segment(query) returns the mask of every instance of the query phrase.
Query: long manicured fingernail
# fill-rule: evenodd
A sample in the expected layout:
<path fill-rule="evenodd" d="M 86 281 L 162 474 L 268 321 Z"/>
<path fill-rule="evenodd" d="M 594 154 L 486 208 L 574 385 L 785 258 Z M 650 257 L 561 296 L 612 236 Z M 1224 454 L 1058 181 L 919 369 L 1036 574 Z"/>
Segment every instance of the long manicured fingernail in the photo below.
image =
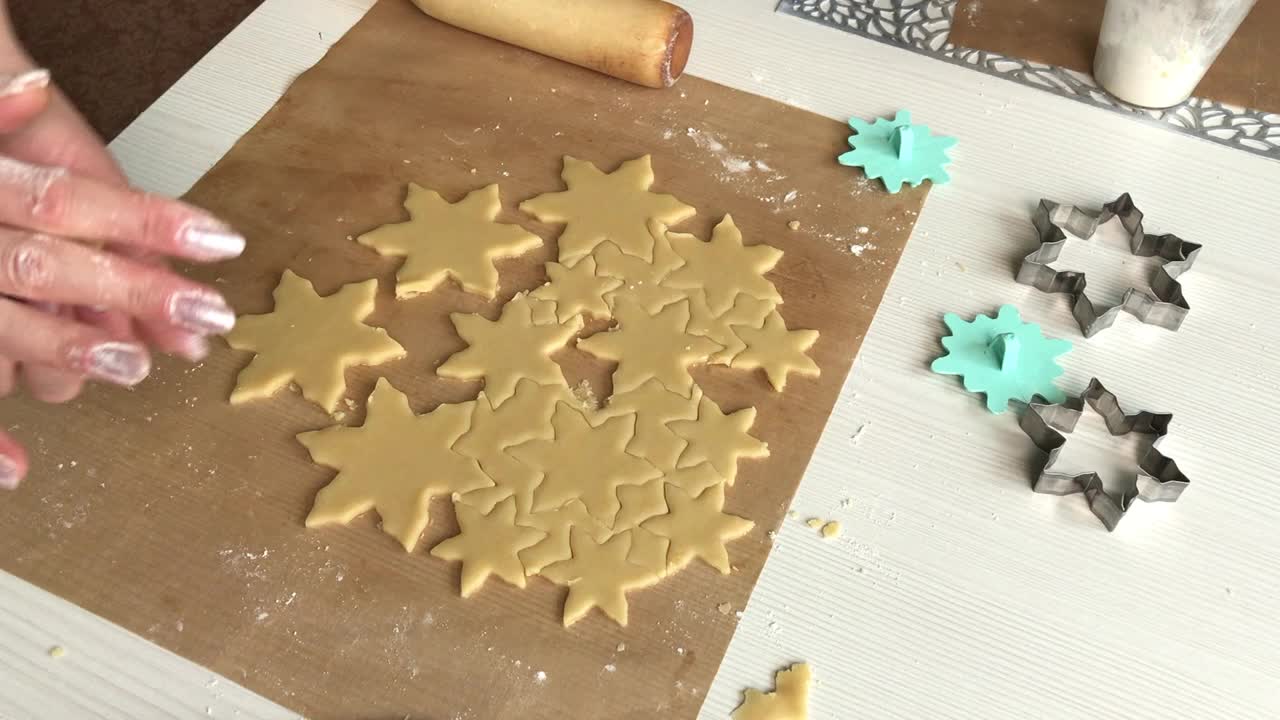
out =
<path fill-rule="evenodd" d="M 205 334 L 216 334 L 228 332 L 235 325 L 235 314 L 220 296 L 210 292 L 197 290 L 176 292 L 170 299 L 169 306 L 170 318 L 178 325 L 193 331 Z"/>
<path fill-rule="evenodd" d="M 20 94 L 30 90 L 47 87 L 51 79 L 50 72 L 46 69 L 41 68 L 18 74 L 0 74 L 0 97 L 7 97 Z"/>
<path fill-rule="evenodd" d="M 103 343 L 90 347 L 85 359 L 85 371 L 93 377 L 126 386 L 133 386 L 145 379 L 151 370 L 150 359 L 144 348 L 131 343 L 113 341 Z"/>
<path fill-rule="evenodd" d="M 222 260 L 239 256 L 244 250 L 246 242 L 244 237 L 220 224 L 192 223 L 182 228 L 179 234 L 179 241 L 191 257 L 200 260 Z"/>
<path fill-rule="evenodd" d="M 0 455 L 0 490 L 15 490 L 19 485 L 22 478 L 17 464 L 12 460 L 6 456 Z"/>
<path fill-rule="evenodd" d="M 204 337 L 197 335 L 188 335 L 181 343 L 180 347 L 175 351 L 179 356 L 190 362 L 195 363 L 203 361 L 208 355 L 210 351 L 210 345 Z"/>

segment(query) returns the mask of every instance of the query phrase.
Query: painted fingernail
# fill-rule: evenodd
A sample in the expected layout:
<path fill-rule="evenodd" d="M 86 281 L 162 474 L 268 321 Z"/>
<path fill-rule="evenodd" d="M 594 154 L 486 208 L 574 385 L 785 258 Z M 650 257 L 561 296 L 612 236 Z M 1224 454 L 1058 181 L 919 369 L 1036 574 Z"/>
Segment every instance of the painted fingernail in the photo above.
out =
<path fill-rule="evenodd" d="M 188 335 L 181 343 L 180 347 L 175 351 L 179 356 L 188 361 L 194 363 L 198 363 L 204 360 L 208 355 L 210 351 L 210 345 L 204 337 L 197 335 Z"/>
<path fill-rule="evenodd" d="M 122 342 L 105 342 L 94 346 L 89 349 L 84 362 L 86 372 L 93 377 L 126 386 L 133 386 L 145 379 L 150 371 L 150 359 L 145 349 L 135 344 Z"/>
<path fill-rule="evenodd" d="M 51 73 L 46 69 L 40 68 L 17 74 L 0 74 L 0 97 L 7 97 L 20 94 L 32 90 L 47 87 L 51 80 Z"/>
<path fill-rule="evenodd" d="M 200 260 L 222 260 L 239 256 L 245 248 L 245 238 L 223 225 L 217 224 L 193 223 L 184 227 L 179 234 L 179 241 L 190 256 Z"/>
<path fill-rule="evenodd" d="M 210 292 L 196 290 L 176 292 L 169 300 L 169 317 L 177 324 L 190 330 L 204 334 L 218 334 L 228 332 L 235 324 L 235 315 L 220 296 Z"/>
<path fill-rule="evenodd" d="M 12 460 L 6 456 L 0 455 L 0 490 L 15 490 L 22 480 L 18 465 Z"/>

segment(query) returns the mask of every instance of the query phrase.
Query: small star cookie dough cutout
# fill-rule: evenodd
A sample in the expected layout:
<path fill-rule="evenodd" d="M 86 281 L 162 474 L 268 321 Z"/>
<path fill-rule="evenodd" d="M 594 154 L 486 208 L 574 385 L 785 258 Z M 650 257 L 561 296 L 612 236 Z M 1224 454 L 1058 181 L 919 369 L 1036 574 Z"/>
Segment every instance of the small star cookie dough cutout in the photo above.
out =
<path fill-rule="evenodd" d="M 720 485 L 711 486 L 695 499 L 680 488 L 668 485 L 666 489 L 666 498 L 670 513 L 644 521 L 642 528 L 669 539 L 668 570 L 673 573 L 683 568 L 698 557 L 725 576 L 731 572 L 725 543 L 746 535 L 754 526 L 753 522 L 724 512 L 724 487 Z"/>
<path fill-rule="evenodd" d="M 808 720 L 808 697 L 811 680 L 811 669 L 807 663 L 796 663 L 786 670 L 777 672 L 775 679 L 775 692 L 766 693 L 753 689 L 745 690 L 744 701 L 731 715 L 732 720 Z"/>
<path fill-rule="evenodd" d="M 615 277 L 597 275 L 597 263 L 593 257 L 587 256 L 570 268 L 552 261 L 546 265 L 549 282 L 530 293 L 532 298 L 554 301 L 559 322 L 565 322 L 577 315 L 587 315 L 597 317 L 608 317 L 611 309 L 603 297 L 623 284 Z"/>
<path fill-rule="evenodd" d="M 645 227 L 651 219 L 670 226 L 691 217 L 696 210 L 670 195 L 648 192 L 655 178 L 649 155 L 624 162 L 613 172 L 606 174 L 591 163 L 565 155 L 561 176 L 568 190 L 544 194 L 521 203 L 520 209 L 547 223 L 568 223 L 558 240 L 560 262 L 570 267 L 607 239 L 623 251 L 647 261 L 652 258 L 653 242 Z"/>
<path fill-rule="evenodd" d="M 460 533 L 437 544 L 431 551 L 431 555 L 445 560 L 462 562 L 460 593 L 463 598 L 469 597 L 481 588 L 490 575 L 495 575 L 506 582 L 519 588 L 526 587 L 525 569 L 517 556 L 520 550 L 533 546 L 547 535 L 540 530 L 516 525 L 516 504 L 512 497 L 497 504 L 487 515 L 461 502 L 454 505 Z"/>
<path fill-rule="evenodd" d="M 755 421 L 756 409 L 750 407 L 725 415 L 714 401 L 704 395 L 699 405 L 699 414 L 696 421 L 675 421 L 669 424 L 670 429 L 688 443 L 678 462 L 678 467 L 690 467 L 706 462 L 731 486 L 735 482 L 739 458 L 767 458 L 769 454 L 768 445 L 747 433 Z"/>
<path fill-rule="evenodd" d="M 558 508 L 518 515 L 517 520 L 518 524 L 545 532 L 546 536 L 536 544 L 520 552 L 519 556 L 528 576 L 538 574 L 547 566 L 571 558 L 570 531 L 575 528 L 591 533 L 596 540 L 603 541 L 612 533 L 594 519 L 580 500 L 572 500 Z"/>
<path fill-rule="evenodd" d="M 788 375 L 792 373 L 799 375 L 817 377 L 820 373 L 819 367 L 806 353 L 820 336 L 817 330 L 788 330 L 781 315 L 774 311 L 767 316 L 761 329 L 744 326 L 734 327 L 733 331 L 745 345 L 745 349 L 736 355 L 730 363 L 730 367 L 746 370 L 763 369 L 772 387 L 781 393 L 785 388 Z"/>
<path fill-rule="evenodd" d="M 614 316 L 618 323 L 617 328 L 577 341 L 578 348 L 597 357 L 618 362 L 613 375 L 614 394 L 626 393 L 637 388 L 650 379 L 656 379 L 668 390 L 687 398 L 693 394 L 694 382 L 689 370 L 692 365 L 705 362 L 709 356 L 722 347 L 708 338 L 688 334 L 689 306 L 687 300 L 668 306 L 655 315 L 650 315 L 633 303 L 622 301 L 615 306 Z"/>
<path fill-rule="evenodd" d="M 383 329 L 366 325 L 360 321 L 374 311 L 377 280 L 346 285 L 329 296 L 319 297 L 310 282 L 286 269 L 273 293 L 275 307 L 270 313 L 238 317 L 235 328 L 224 337 L 233 349 L 251 351 L 257 354 L 238 376 L 229 401 L 234 405 L 270 396 L 291 381 L 297 384 L 303 396 L 332 414 L 345 390 L 344 369 L 357 365 L 374 365 L 404 357 L 407 351 Z"/>
<path fill-rule="evenodd" d="M 586 615 L 594 607 L 598 607 L 610 618 L 625 628 L 628 620 L 627 591 L 651 586 L 661 579 L 661 574 L 631 563 L 627 559 L 632 543 L 631 533 L 621 533 L 601 543 L 586 532 L 574 528 L 570 538 L 572 557 L 544 568 L 541 574 L 556 583 L 568 586 L 569 591 L 564 606 L 563 625 L 568 628 Z"/>
<path fill-rule="evenodd" d="M 628 299 L 637 304 L 649 314 L 655 314 L 668 305 L 679 301 L 687 296 L 686 292 L 668 287 L 661 282 L 673 271 L 684 263 L 670 246 L 665 226 L 651 221 L 649 228 L 654 244 L 652 260 L 645 260 L 623 252 L 612 242 L 603 243 L 593 252 L 598 264 L 597 273 L 622 280 L 621 286 L 603 296 L 611 310 L 622 299 Z"/>
<path fill-rule="evenodd" d="M 753 328 L 761 328 L 765 319 L 777 306 L 773 301 L 756 299 L 744 294 L 738 295 L 730 309 L 722 314 L 714 315 L 707 304 L 705 293 L 700 290 L 689 292 L 690 318 L 688 331 L 692 334 L 705 336 L 722 345 L 723 349 L 715 353 L 708 359 L 708 363 L 731 366 L 734 359 L 747 345 L 735 332 L 735 326 L 743 325 Z"/>
<path fill-rule="evenodd" d="M 665 577 L 669 574 L 667 559 L 671 541 L 639 526 L 626 531 L 632 538 L 632 543 L 627 558 L 630 563 L 642 567 L 660 577 Z"/>
<path fill-rule="evenodd" d="M 339 470 L 331 482 L 317 492 L 312 509 L 304 522 L 309 529 L 329 524 L 344 524 L 372 509 L 380 515 L 382 530 L 398 540 L 411 553 L 428 523 L 429 502 L 434 495 L 466 492 L 492 485 L 475 460 L 453 452 L 450 448 L 466 430 L 472 413 L 472 403 L 442 405 L 425 415 L 414 415 L 406 396 L 381 377 L 367 401 L 367 415 L 363 427 L 336 426 L 297 435 L 297 439 L 309 451 L 314 462 Z"/>
<path fill-rule="evenodd" d="M 605 525 L 611 525 L 619 508 L 617 490 L 620 485 L 638 484 L 660 477 L 662 472 L 643 459 L 627 453 L 625 449 L 634 434 L 635 416 L 621 416 L 608 419 L 593 427 L 583 412 L 563 401 L 557 405 L 551 421 L 555 436 L 550 440 L 535 440 L 510 448 L 507 453 L 544 474 L 534 493 L 534 511 L 542 511 L 557 508 L 574 499 L 580 499 L 592 516 Z"/>
<path fill-rule="evenodd" d="M 453 279 L 465 291 L 493 300 L 499 288 L 499 274 L 494 264 L 497 259 L 517 256 L 542 245 L 543 239 L 517 225 L 494 222 L 501 207 L 498 185 L 494 184 L 471 192 L 455 204 L 448 203 L 437 193 L 410 182 L 404 206 L 411 216 L 408 222 L 384 225 L 358 237 L 356 241 L 386 256 L 402 256 L 406 259 L 397 274 L 396 297 L 403 298 L 433 290 L 448 277 Z"/>
<path fill-rule="evenodd" d="M 477 314 L 454 313 L 450 316 L 459 335 L 470 346 L 452 355 L 435 372 L 441 377 L 465 380 L 483 379 L 485 392 L 495 408 L 514 395 L 517 382 L 524 377 L 544 385 L 566 385 L 559 365 L 549 356 L 565 345 L 583 326 L 580 316 L 564 323 L 535 325 L 532 319 L 532 309 L 527 296 L 517 295 L 503 307 L 499 319 L 493 322 Z"/>
<path fill-rule="evenodd" d="M 774 268 L 783 255 L 782 251 L 767 245 L 744 246 L 741 234 L 729 214 L 713 230 L 711 240 L 707 243 L 692 235 L 680 233 L 667 233 L 673 248 L 684 261 L 684 265 L 671 273 L 663 282 L 669 287 L 688 290 L 701 289 L 705 291 L 707 304 L 712 313 L 718 315 L 730 310 L 738 294 L 746 294 L 755 298 L 781 304 L 782 298 L 775 287 L 764 275 Z"/>
<path fill-rule="evenodd" d="M 676 469 L 676 463 L 686 443 L 667 427 L 667 423 L 676 420 L 696 420 L 702 390 L 695 384 L 690 398 L 668 391 L 660 381 L 651 378 L 633 390 L 613 395 L 606 406 L 597 411 L 595 418 L 606 418 L 628 415 L 635 415 L 635 434 L 626 449 L 634 455 L 644 458 L 664 472 Z"/>

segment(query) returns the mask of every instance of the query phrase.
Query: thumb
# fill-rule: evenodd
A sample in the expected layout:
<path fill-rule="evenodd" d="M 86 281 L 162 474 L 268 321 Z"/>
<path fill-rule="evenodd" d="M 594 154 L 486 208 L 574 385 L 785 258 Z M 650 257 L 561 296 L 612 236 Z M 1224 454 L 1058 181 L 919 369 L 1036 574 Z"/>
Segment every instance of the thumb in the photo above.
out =
<path fill-rule="evenodd" d="M 12 133 L 27 125 L 46 108 L 50 100 L 50 73 L 43 68 L 14 74 L 0 74 L 0 134 Z"/>
<path fill-rule="evenodd" d="M 16 489 L 27 472 L 29 463 L 28 457 L 24 449 L 14 438 L 4 431 L 0 431 L 0 491 Z"/>

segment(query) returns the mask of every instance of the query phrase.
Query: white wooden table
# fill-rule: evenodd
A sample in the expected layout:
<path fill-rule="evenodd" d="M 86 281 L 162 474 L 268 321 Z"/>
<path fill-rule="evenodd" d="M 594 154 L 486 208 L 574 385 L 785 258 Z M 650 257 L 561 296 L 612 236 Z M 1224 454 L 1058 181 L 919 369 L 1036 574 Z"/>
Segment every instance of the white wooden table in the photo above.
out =
<path fill-rule="evenodd" d="M 1273 449 L 1280 441 L 1280 324 L 1275 292 L 1280 276 L 1280 164 L 773 12 L 774 0 L 683 0 L 698 25 L 690 73 L 835 117 L 886 115 L 908 106 L 919 120 L 959 138 L 953 184 L 933 190 L 793 505 L 800 519 L 786 522 L 704 707 L 703 718 L 725 718 L 746 686 L 769 686 L 774 670 L 794 660 L 815 665 L 814 719 L 885 718 L 1247 719 L 1280 718 L 1280 464 Z M 1130 407 L 1175 411 L 1174 430 L 1164 447 L 1195 481 L 1178 504 L 1140 507 L 1111 535 L 1085 510 L 1081 497 L 1051 498 L 1028 490 L 1035 452 L 1010 414 L 991 416 L 953 380 L 930 374 L 944 312 L 989 312 L 1011 302 L 1053 335 L 1074 340 L 1064 388 L 1077 393 L 1096 374 Z M 11 576 L 0 575 L 0 718 L 296 717 L 292 713 Z M 296 74 L 313 64 L 364 12 L 372 0 L 269 0 L 116 140 L 112 147 L 139 186 L 180 195 L 272 105 Z M 1015 260 L 1034 246 L 1029 216 L 1040 196 L 1096 206 L 1124 191 L 1132 191 L 1156 232 L 1175 232 L 1206 247 L 1184 283 L 1194 311 L 1176 335 L 1126 319 L 1089 342 L 1080 338 L 1062 296 L 1047 296 L 1012 282 Z M 810 516 L 838 519 L 846 526 L 843 539 L 824 542 L 799 521 Z M 46 652 L 56 644 L 69 652 L 55 661 Z"/>

